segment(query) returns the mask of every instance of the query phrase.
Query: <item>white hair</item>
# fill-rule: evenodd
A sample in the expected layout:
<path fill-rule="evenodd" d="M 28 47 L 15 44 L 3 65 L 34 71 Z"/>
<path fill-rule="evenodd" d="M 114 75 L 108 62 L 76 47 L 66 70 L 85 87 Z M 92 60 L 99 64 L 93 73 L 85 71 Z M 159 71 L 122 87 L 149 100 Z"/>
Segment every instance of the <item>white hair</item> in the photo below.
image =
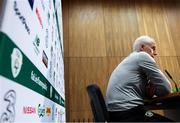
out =
<path fill-rule="evenodd" d="M 155 40 L 152 38 L 146 35 L 144 35 L 139 37 L 135 40 L 135 41 L 133 45 L 133 51 L 135 51 L 139 52 L 140 50 L 140 46 L 143 44 L 148 44 L 155 43 Z"/>

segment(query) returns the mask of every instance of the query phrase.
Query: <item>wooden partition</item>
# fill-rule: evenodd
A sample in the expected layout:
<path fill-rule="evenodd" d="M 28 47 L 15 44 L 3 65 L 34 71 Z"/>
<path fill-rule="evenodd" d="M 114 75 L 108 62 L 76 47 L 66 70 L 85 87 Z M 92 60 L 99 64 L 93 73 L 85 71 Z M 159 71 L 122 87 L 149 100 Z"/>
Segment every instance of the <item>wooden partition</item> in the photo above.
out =
<path fill-rule="evenodd" d="M 91 112 L 89 100 L 86 90 L 86 86 L 89 84 L 94 83 L 98 84 L 105 95 L 109 77 L 112 71 L 120 61 L 132 51 L 132 45 L 134 40 L 141 35 L 147 35 L 151 36 L 156 40 L 158 48 L 158 55 L 156 58 L 157 62 L 162 70 L 167 69 L 173 76 L 179 87 L 180 87 L 180 52 L 178 52 L 180 48 L 180 1 L 178 0 L 63 0 L 63 19 L 65 60 L 66 105 L 67 121 L 92 121 L 93 117 Z"/>

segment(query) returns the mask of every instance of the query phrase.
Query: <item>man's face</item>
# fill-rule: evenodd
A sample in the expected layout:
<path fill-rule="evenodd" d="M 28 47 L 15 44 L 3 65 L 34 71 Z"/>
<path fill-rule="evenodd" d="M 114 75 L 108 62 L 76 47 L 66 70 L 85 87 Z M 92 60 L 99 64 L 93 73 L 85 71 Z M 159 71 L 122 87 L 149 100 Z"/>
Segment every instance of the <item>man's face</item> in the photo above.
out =
<path fill-rule="evenodd" d="M 140 52 L 141 51 L 147 52 L 153 59 L 157 54 L 156 49 L 156 44 L 154 43 L 150 43 L 152 44 L 142 44 L 140 48 Z"/>

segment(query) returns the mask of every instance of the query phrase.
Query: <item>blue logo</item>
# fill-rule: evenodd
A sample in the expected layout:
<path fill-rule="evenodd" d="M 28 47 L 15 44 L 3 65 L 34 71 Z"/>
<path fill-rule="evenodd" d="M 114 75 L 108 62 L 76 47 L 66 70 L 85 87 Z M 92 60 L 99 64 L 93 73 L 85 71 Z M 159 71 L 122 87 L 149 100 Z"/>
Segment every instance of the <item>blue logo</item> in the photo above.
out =
<path fill-rule="evenodd" d="M 29 3 L 32 10 L 33 10 L 34 0 L 28 0 Z"/>
<path fill-rule="evenodd" d="M 18 2 L 14 1 L 14 7 L 13 5 L 16 16 L 18 16 L 20 20 L 24 26 L 29 35 L 30 35 L 30 29 L 26 21 L 26 19 L 22 14 L 19 9 L 17 5 L 17 3 Z"/>
<path fill-rule="evenodd" d="M 45 109 L 44 104 L 42 107 L 41 104 L 39 104 L 38 107 L 38 114 L 39 118 L 42 117 L 44 117 L 45 113 Z"/>

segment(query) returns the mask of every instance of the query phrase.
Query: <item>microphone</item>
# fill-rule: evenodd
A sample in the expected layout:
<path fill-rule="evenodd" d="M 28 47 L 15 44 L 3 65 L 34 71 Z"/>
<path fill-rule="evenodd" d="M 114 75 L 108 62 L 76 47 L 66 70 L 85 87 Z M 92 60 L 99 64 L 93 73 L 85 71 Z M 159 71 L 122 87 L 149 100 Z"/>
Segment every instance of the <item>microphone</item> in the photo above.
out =
<path fill-rule="evenodd" d="M 165 70 L 165 71 L 168 76 L 173 82 L 175 86 L 176 90 L 176 92 L 178 92 L 178 88 L 176 83 L 172 77 L 166 69 Z"/>

